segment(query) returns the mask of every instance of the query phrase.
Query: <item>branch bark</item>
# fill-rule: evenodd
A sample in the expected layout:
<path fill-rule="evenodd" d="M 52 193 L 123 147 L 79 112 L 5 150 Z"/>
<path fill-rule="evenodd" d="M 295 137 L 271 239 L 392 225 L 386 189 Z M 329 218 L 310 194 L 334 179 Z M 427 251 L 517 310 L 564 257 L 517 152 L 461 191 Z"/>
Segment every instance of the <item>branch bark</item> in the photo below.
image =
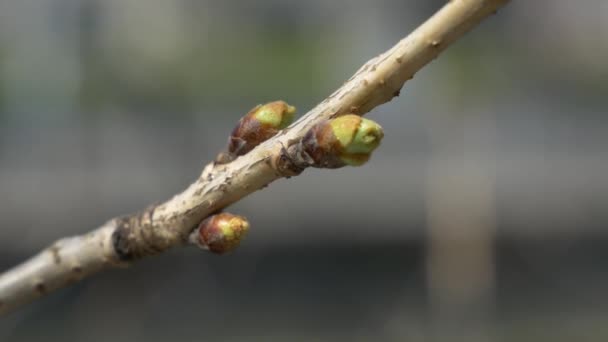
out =
<path fill-rule="evenodd" d="M 425 65 L 437 57 L 445 48 L 499 8 L 509 0 L 452 0 L 413 32 L 389 50 L 365 63 L 357 72 L 336 91 L 292 125 L 246 154 L 227 164 L 209 163 L 198 179 L 185 190 L 164 203 L 150 207 L 135 214 L 110 220 L 102 226 L 87 234 L 60 240 L 23 263 L 0 275 L 0 314 L 6 313 L 41 296 L 106 268 L 127 265 L 138 259 L 163 252 L 170 248 L 187 244 L 189 235 L 203 219 L 280 178 L 298 175 L 306 166 L 299 162 L 297 145 L 310 128 L 319 122 L 348 113 L 362 115 L 397 96 L 404 83 Z"/>

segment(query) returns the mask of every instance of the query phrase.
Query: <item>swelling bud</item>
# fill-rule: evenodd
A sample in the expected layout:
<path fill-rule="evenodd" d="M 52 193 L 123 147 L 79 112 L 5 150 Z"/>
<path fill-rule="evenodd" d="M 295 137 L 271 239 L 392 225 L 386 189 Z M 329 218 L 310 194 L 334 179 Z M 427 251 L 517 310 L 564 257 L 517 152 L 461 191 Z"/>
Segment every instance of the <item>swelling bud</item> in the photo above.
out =
<path fill-rule="evenodd" d="M 362 165 L 368 161 L 373 151 L 379 146 L 384 134 L 381 126 L 371 120 L 352 114 L 347 114 L 334 119 L 328 120 L 316 125 L 307 133 L 302 141 L 302 147 L 304 152 L 309 156 L 312 161 L 312 166 L 323 168 L 338 168 L 347 165 L 354 166 L 358 166 Z"/>
<path fill-rule="evenodd" d="M 292 123 L 295 116 L 296 108 L 283 101 L 276 101 L 254 107 L 248 114 L 241 118 L 239 122 L 233 130 L 229 139 L 227 151 L 222 153 L 216 158 L 216 162 L 223 164 L 232 161 L 237 157 L 247 153 L 261 143 L 267 140 Z"/>
<path fill-rule="evenodd" d="M 234 250 L 239 244 L 249 230 L 249 223 L 246 218 L 228 213 L 221 213 L 213 215 L 202 221 L 194 233 L 192 237 L 199 246 L 217 254 L 223 254 Z"/>

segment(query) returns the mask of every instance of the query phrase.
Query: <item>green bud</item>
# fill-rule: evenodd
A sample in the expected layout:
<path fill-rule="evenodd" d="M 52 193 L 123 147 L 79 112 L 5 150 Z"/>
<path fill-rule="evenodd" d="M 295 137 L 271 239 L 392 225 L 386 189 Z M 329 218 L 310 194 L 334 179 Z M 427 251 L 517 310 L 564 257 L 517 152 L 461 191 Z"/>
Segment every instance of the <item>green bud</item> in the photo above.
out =
<path fill-rule="evenodd" d="M 290 125 L 294 120 L 296 109 L 294 106 L 289 105 L 283 101 L 276 101 L 257 107 L 252 116 L 262 124 L 278 130 L 283 129 Z"/>
<path fill-rule="evenodd" d="M 342 160 L 348 165 L 356 166 L 361 165 L 367 161 L 371 152 L 378 147 L 383 137 L 383 131 L 380 125 L 371 120 L 363 118 L 357 115 L 352 114 L 348 114 L 329 121 L 334 135 L 339 142 L 342 149 L 340 156 Z"/>
<path fill-rule="evenodd" d="M 263 105 L 259 105 L 250 110 L 248 114 L 241 118 L 233 130 L 229 139 L 227 148 L 225 152 L 220 153 L 216 159 L 216 163 L 224 164 L 233 160 L 237 157 L 246 154 L 258 145 L 272 137 L 292 123 L 295 117 L 296 108 L 283 101 L 275 101 Z"/>
<path fill-rule="evenodd" d="M 197 230 L 198 236 L 198 244 L 214 253 L 221 254 L 229 252 L 235 249 L 248 231 L 249 227 L 249 223 L 246 218 L 228 213 L 219 213 L 204 220 L 199 226 Z"/>
<path fill-rule="evenodd" d="M 353 114 L 347 114 L 334 119 L 323 122 L 317 125 L 310 130 L 305 137 L 302 142 L 304 150 L 314 162 L 312 166 L 326 168 L 334 168 L 341 167 L 345 165 L 358 166 L 363 164 L 368 161 L 372 153 L 379 145 L 383 137 L 383 131 L 380 125 L 372 121 Z"/>

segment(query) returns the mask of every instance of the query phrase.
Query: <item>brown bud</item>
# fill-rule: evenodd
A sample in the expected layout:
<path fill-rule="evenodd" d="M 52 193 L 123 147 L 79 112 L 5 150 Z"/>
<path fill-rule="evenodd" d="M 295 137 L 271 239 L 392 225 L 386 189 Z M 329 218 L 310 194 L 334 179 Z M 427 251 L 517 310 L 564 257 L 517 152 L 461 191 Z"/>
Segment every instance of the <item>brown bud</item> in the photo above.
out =
<path fill-rule="evenodd" d="M 198 227 L 193 234 L 194 241 L 200 246 L 209 250 L 214 253 L 223 254 L 231 251 L 235 249 L 246 234 L 249 228 L 249 223 L 246 218 L 228 213 L 220 213 L 206 218 Z"/>
<path fill-rule="evenodd" d="M 258 145 L 273 136 L 293 122 L 296 109 L 283 101 L 276 101 L 254 107 L 248 114 L 241 118 L 239 122 L 233 130 L 229 139 L 227 151 L 219 155 L 215 162 L 222 163 L 226 163 L 234 159 L 239 156 L 246 154 Z"/>
<path fill-rule="evenodd" d="M 338 168 L 346 165 L 357 166 L 361 165 L 368 161 L 373 150 L 378 147 L 383 137 L 383 132 L 381 127 L 377 123 L 354 114 L 347 114 L 334 119 L 324 121 L 316 125 L 308 131 L 302 141 L 302 149 L 312 160 L 312 166 L 322 168 Z"/>

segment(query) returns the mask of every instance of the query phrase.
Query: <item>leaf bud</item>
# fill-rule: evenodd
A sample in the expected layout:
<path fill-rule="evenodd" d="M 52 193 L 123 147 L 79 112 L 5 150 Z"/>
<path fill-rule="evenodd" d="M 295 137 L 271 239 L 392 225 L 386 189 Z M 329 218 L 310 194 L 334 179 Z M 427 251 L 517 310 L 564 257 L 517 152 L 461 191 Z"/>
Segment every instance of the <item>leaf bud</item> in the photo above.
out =
<path fill-rule="evenodd" d="M 296 108 L 283 101 L 275 101 L 263 105 L 259 105 L 250 110 L 248 114 L 241 118 L 233 130 L 229 139 L 227 151 L 222 153 L 216 158 L 216 162 L 221 163 L 226 163 L 232 161 L 237 157 L 245 154 L 261 143 L 267 140 L 292 123 L 295 116 Z"/>
<path fill-rule="evenodd" d="M 246 218 L 228 213 L 225 212 L 213 215 L 207 218 L 200 223 L 194 234 L 194 238 L 197 245 L 210 251 L 217 254 L 223 254 L 234 250 L 239 244 L 248 231 L 249 227 L 249 223 Z"/>
<path fill-rule="evenodd" d="M 316 125 L 308 131 L 302 141 L 302 149 L 312 160 L 312 166 L 322 168 L 338 168 L 347 165 L 354 166 L 358 166 L 362 165 L 369 160 L 372 152 L 379 146 L 384 134 L 381 126 L 371 120 L 363 118 L 354 114 L 347 114 L 337 118 L 324 121 Z"/>

